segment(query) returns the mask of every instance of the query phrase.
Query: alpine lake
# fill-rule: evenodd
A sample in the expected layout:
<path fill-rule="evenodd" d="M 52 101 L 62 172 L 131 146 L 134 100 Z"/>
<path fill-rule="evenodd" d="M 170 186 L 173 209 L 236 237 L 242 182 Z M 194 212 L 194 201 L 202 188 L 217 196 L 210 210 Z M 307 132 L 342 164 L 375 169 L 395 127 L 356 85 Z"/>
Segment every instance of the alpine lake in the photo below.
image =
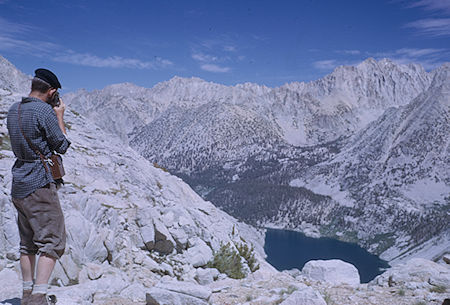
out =
<path fill-rule="evenodd" d="M 264 248 L 267 255 L 267 261 L 279 271 L 296 268 L 302 270 L 305 263 L 311 260 L 321 260 L 338 259 L 353 264 L 358 270 L 360 275 L 361 283 L 367 283 L 383 272 L 387 268 L 389 268 L 389 264 L 375 255 L 370 253 L 356 244 L 345 242 L 330 238 L 314 238 L 308 237 L 302 233 L 293 231 L 277 229 L 266 229 L 265 247 Z"/>

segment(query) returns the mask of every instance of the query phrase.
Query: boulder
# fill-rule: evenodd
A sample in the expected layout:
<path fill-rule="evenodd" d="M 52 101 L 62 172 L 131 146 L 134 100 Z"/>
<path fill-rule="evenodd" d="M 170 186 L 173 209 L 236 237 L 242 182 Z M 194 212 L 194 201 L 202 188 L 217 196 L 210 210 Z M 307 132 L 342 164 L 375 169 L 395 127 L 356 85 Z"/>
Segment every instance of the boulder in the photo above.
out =
<path fill-rule="evenodd" d="M 187 295 L 207 301 L 213 292 L 207 287 L 199 285 L 193 283 L 178 281 L 168 281 L 159 283 L 154 287 L 158 288 Z"/>
<path fill-rule="evenodd" d="M 137 224 L 139 228 L 140 235 L 142 239 L 144 244 L 149 251 L 154 250 L 162 254 L 170 254 L 176 246 L 176 243 L 163 220 L 165 220 L 168 224 L 167 217 L 162 219 L 160 215 L 153 209 L 145 208 L 140 213 L 137 217 Z M 169 213 L 169 216 L 173 216 L 173 213 Z"/>
<path fill-rule="evenodd" d="M 61 287 L 53 286 L 49 287 L 48 295 L 55 295 L 57 299 L 58 304 L 76 305 L 74 304 L 87 305 L 93 303 L 93 295 L 98 289 L 96 281 L 91 282 L 83 283 L 77 285 L 73 285 L 65 287 Z"/>
<path fill-rule="evenodd" d="M 217 269 L 213 268 L 207 268 L 205 269 L 201 268 L 197 268 L 195 274 L 195 280 L 201 285 L 207 285 L 213 282 L 217 278 L 220 273 Z"/>
<path fill-rule="evenodd" d="M 154 287 L 152 287 L 146 295 L 146 305 L 183 305 L 187 304 L 194 305 L 207 305 L 208 303 L 204 300 L 184 294 L 171 291 Z"/>
<path fill-rule="evenodd" d="M 87 275 L 90 280 L 95 280 L 100 278 L 104 273 L 105 266 L 100 265 L 92 263 L 87 263 L 86 266 L 87 271 Z"/>
<path fill-rule="evenodd" d="M 358 271 L 354 265 L 336 259 L 331 260 L 313 260 L 306 263 L 302 270 L 302 274 L 307 277 L 315 280 L 328 283 L 333 285 L 337 285 L 346 284 L 354 286 L 360 284 L 360 277 Z"/>
<path fill-rule="evenodd" d="M 327 304 L 320 294 L 310 287 L 306 286 L 298 290 L 294 291 L 287 299 L 283 301 L 280 305 L 327 305 Z"/>
<path fill-rule="evenodd" d="M 206 265 L 213 257 L 213 253 L 211 249 L 204 241 L 199 238 L 194 238 L 192 242 L 193 246 L 186 251 L 186 257 L 189 262 L 195 267 L 200 267 Z"/>
<path fill-rule="evenodd" d="M 125 274 L 119 271 L 115 270 L 111 270 L 106 274 L 97 280 L 86 283 L 86 285 L 91 285 L 96 284 L 93 288 L 97 292 L 102 291 L 109 295 L 114 295 L 118 294 L 127 287 L 129 286 L 130 282 L 132 282 L 130 278 Z"/>
<path fill-rule="evenodd" d="M 185 231 L 181 228 L 173 228 L 169 229 L 170 232 L 177 244 L 177 249 L 180 253 L 183 249 L 184 251 L 187 247 L 188 240 L 188 236 Z"/>
<path fill-rule="evenodd" d="M 155 239 L 155 241 L 154 250 L 160 253 L 161 254 L 170 254 L 173 250 L 174 249 L 176 244 L 169 231 L 168 230 L 160 220 L 154 219 Z"/>
<path fill-rule="evenodd" d="M 207 305 L 212 292 L 209 288 L 191 283 L 178 281 L 168 280 L 170 281 L 162 281 L 150 289 L 146 295 L 146 299 L 147 305 L 182 305 L 186 304 L 199 305 Z"/>
<path fill-rule="evenodd" d="M 145 246 L 150 251 L 154 249 L 155 243 L 155 231 L 153 223 L 151 223 L 140 228 L 140 233 Z"/>
<path fill-rule="evenodd" d="M 442 258 L 445 263 L 450 264 L 450 254 L 447 254 L 442 257 L 444 258 Z"/>
<path fill-rule="evenodd" d="M 396 265 L 374 279 L 369 284 L 373 285 L 373 284 L 385 287 L 401 286 L 412 289 L 425 288 L 430 288 L 430 286 L 439 286 L 450 287 L 450 266 L 439 264 L 429 260 L 420 258 L 414 258 L 402 264 Z"/>
<path fill-rule="evenodd" d="M 141 284 L 137 283 L 132 284 L 121 291 L 120 296 L 128 300 L 130 300 L 136 303 L 146 301 L 145 287 Z"/>

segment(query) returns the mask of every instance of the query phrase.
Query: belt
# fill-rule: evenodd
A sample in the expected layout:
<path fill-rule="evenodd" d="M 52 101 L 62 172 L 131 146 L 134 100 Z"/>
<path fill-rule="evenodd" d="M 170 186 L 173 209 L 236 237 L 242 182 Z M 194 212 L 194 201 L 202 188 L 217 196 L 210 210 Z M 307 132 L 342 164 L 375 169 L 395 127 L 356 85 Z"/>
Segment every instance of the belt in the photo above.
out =
<path fill-rule="evenodd" d="M 38 159 L 28 160 L 15 157 L 19 160 L 23 162 L 30 162 L 28 163 L 37 162 L 42 162 L 41 159 Z M 51 166 L 53 166 L 53 160 L 51 158 L 47 158 L 45 159 L 44 157 L 44 161 L 45 161 Z"/>
<path fill-rule="evenodd" d="M 16 158 L 19 160 L 23 162 L 41 162 L 41 159 L 25 160 L 27 159 Z"/>

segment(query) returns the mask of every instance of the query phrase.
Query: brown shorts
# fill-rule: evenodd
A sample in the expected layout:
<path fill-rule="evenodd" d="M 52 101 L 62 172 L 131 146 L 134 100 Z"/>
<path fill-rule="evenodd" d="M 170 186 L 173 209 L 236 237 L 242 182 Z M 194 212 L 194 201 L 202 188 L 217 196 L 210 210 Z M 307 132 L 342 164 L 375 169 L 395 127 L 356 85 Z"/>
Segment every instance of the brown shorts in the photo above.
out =
<path fill-rule="evenodd" d="M 60 258 L 63 254 L 65 249 L 66 237 L 64 218 L 60 204 L 55 184 L 51 183 L 46 187 L 40 188 L 23 199 L 15 198 L 11 198 L 18 212 L 18 225 L 20 237 L 20 252 L 26 254 L 44 254 L 56 258 Z"/>

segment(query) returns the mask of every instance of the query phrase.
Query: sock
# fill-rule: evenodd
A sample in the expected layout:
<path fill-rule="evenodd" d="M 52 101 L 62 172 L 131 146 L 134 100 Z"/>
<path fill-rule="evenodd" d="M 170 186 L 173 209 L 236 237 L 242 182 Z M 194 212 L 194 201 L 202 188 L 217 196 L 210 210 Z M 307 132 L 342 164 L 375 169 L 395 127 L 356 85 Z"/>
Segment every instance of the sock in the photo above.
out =
<path fill-rule="evenodd" d="M 39 285 L 34 285 L 33 289 L 32 294 L 46 294 L 48 289 L 48 284 L 41 284 Z"/>
<path fill-rule="evenodd" d="M 23 281 L 23 290 L 32 290 L 33 288 L 33 281 Z"/>

